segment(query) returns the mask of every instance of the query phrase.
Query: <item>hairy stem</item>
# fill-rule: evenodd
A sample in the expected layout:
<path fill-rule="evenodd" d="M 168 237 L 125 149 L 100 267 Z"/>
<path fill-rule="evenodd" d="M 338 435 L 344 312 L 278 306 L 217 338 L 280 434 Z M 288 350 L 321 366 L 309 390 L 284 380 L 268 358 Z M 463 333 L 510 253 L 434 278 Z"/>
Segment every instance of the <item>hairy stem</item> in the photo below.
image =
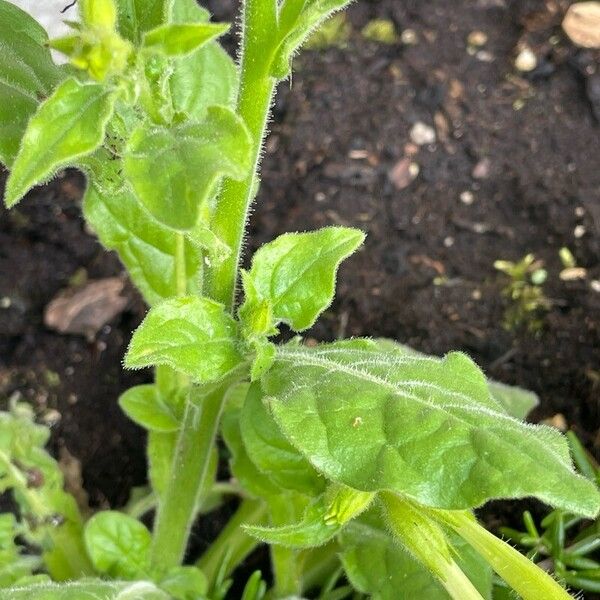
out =
<path fill-rule="evenodd" d="M 253 499 L 245 499 L 240 505 L 235 513 L 228 522 L 217 538 L 197 562 L 196 565 L 203 571 L 212 587 L 216 581 L 219 575 L 227 577 L 258 545 L 259 541 L 245 533 L 241 526 L 245 524 L 257 525 L 263 523 L 267 512 L 266 505 L 261 501 Z"/>
<path fill-rule="evenodd" d="M 169 482 L 159 505 L 153 536 L 152 557 L 153 566 L 159 568 L 169 568 L 181 564 L 186 549 L 190 531 L 195 517 L 195 510 L 199 499 L 209 487 L 208 477 L 210 458 L 224 402 L 225 392 L 230 383 L 223 383 L 208 390 L 194 386 L 190 390 L 183 421 L 173 459 Z"/>
<path fill-rule="evenodd" d="M 256 184 L 261 154 L 267 126 L 276 80 L 269 74 L 271 43 L 270 36 L 274 33 L 270 24 L 274 17 L 265 6 L 272 4 L 272 0 L 246 0 L 244 10 L 244 30 L 242 42 L 241 76 L 237 109 L 239 114 L 244 120 L 251 134 L 253 142 L 252 157 L 252 169 L 244 181 L 226 180 L 219 198 L 212 225 L 213 231 L 231 248 L 231 255 L 207 274 L 208 292 L 209 296 L 225 305 L 227 309 L 232 310 L 234 305 L 238 272 L 247 221 L 250 208 L 257 190 Z"/>
<path fill-rule="evenodd" d="M 432 512 L 438 519 L 452 528 L 479 553 L 499 576 L 503 579 L 525 600 L 537 600 L 541 598 L 549 600 L 568 600 L 572 597 L 548 574 L 511 546 L 498 538 L 481 526 L 469 512 L 461 511 L 447 511 L 437 510 Z"/>

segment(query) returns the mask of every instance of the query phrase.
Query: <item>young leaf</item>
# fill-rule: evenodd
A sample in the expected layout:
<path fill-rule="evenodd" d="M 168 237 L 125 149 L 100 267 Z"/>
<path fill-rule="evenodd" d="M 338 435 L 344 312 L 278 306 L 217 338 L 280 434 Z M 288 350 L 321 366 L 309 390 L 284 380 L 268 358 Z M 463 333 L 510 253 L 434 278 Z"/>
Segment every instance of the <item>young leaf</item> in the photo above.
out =
<path fill-rule="evenodd" d="M 169 57 L 183 56 L 195 51 L 213 39 L 222 35 L 229 29 L 229 25 L 225 24 L 207 23 L 194 23 L 190 24 L 169 24 L 163 25 L 144 34 L 143 47 L 148 49 L 155 50 Z"/>
<path fill-rule="evenodd" d="M 72 163 L 78 158 L 91 153 L 101 144 L 104 138 L 106 125 L 113 112 L 116 92 L 100 84 L 81 83 L 74 79 L 68 79 L 57 88 L 52 96 L 41 105 L 36 113 L 30 120 L 24 135 L 19 152 L 13 164 L 6 186 L 5 202 L 9 208 L 17 203 L 30 188 L 48 179 L 59 169 Z"/>
<path fill-rule="evenodd" d="M 234 179 L 243 179 L 250 167 L 251 138 L 244 124 L 233 112 L 226 108 L 213 106 L 208 108 L 203 122 L 188 122 L 171 128 L 157 127 L 149 130 L 142 126 L 133 132 L 125 156 L 125 169 L 126 175 L 143 205 L 161 224 L 180 230 L 191 230 L 197 223 L 201 205 L 210 196 L 219 178 L 226 175 Z"/>
<path fill-rule="evenodd" d="M 135 600 L 139 599 L 148 600 L 169 600 L 170 596 L 148 581 L 131 582 L 115 581 L 108 581 L 97 579 L 82 579 L 82 580 L 59 584 L 55 583 L 34 583 L 30 585 L 19 586 L 8 590 L 3 590 L 3 600 L 111 600 Z"/>
<path fill-rule="evenodd" d="M 208 582 L 206 577 L 202 571 L 196 567 L 190 566 L 179 566 L 170 569 L 160 582 L 161 589 L 169 593 L 172 600 L 194 600 L 206 597 L 208 590 Z"/>
<path fill-rule="evenodd" d="M 343 227 L 328 227 L 314 232 L 295 234 L 285 234 L 259 249 L 254 256 L 251 269 L 244 277 L 244 289 L 247 296 L 239 314 L 245 322 L 251 320 L 256 310 L 260 310 L 264 301 L 270 304 L 274 322 L 283 321 L 296 331 L 302 331 L 313 325 L 320 313 L 328 307 L 334 296 L 336 272 L 341 262 L 355 251 L 362 243 L 365 237 L 363 233 L 357 230 Z"/>
<path fill-rule="evenodd" d="M 253 384 L 250 388 L 243 407 L 240 419 L 240 428 L 246 452 L 256 467 L 278 486 L 282 488 L 301 492 L 311 496 L 317 495 L 324 487 L 325 481 L 296 449 L 285 438 L 264 405 L 262 393 L 258 384 Z"/>
<path fill-rule="evenodd" d="M 109 31 L 113 31 L 117 23 L 117 9 L 114 0 L 80 0 L 80 9 L 82 21 L 86 26 L 91 28 L 95 27 Z"/>
<path fill-rule="evenodd" d="M 0 0 L 0 46 L 2 50 L 0 57 L 0 162 L 10 167 L 19 149 L 19 144 L 28 121 L 35 112 L 41 99 L 49 95 L 52 89 L 63 77 L 62 73 L 54 64 L 47 46 L 48 38 L 44 29 L 28 14 L 13 4 L 4 0 Z"/>
<path fill-rule="evenodd" d="M 238 77 L 236 65 L 228 54 L 216 41 L 212 41 L 191 54 L 172 61 L 172 73 L 169 79 L 171 97 L 175 111 L 186 115 L 192 119 L 202 119 L 208 106 L 219 105 L 234 108 L 238 84 Z M 172 5 L 170 22 L 178 24 L 193 23 L 207 23 L 210 14 L 198 5 L 195 0 L 175 0 Z"/>
<path fill-rule="evenodd" d="M 292 58 L 312 32 L 315 29 L 329 17 L 349 4 L 351 0 L 285 0 L 281 8 L 280 30 L 279 34 L 281 41 L 272 64 L 271 71 L 272 76 L 278 79 L 282 79 L 290 75 Z"/>
<path fill-rule="evenodd" d="M 427 506 L 455 509 L 476 507 L 493 498 L 516 498 L 535 496 L 551 505 L 585 516 L 595 516 L 600 508 L 600 495 L 593 485 L 573 471 L 567 444 L 557 431 L 547 427 L 527 425 L 509 416 L 490 395 L 483 374 L 466 356 L 454 352 L 442 360 L 365 350 L 347 343 L 326 345 L 316 349 L 296 347 L 280 348 L 276 362 L 262 379 L 269 406 L 283 434 L 326 478 L 366 491 L 388 490 L 403 494 Z"/>
<path fill-rule="evenodd" d="M 136 423 L 141 426 L 150 431 L 167 433 L 177 431 L 180 426 L 180 419 L 173 410 L 173 408 L 166 403 L 155 385 L 142 385 L 129 388 L 119 399 L 119 404 L 124 412 Z"/>
<path fill-rule="evenodd" d="M 156 365 L 167 365 L 192 377 L 195 381 L 204 383 L 218 380 L 240 363 L 241 357 L 236 346 L 236 323 L 225 311 L 222 305 L 206 298 L 192 296 L 176 298 L 163 302 L 152 309 L 133 336 L 124 364 L 129 368 L 139 368 Z"/>
<path fill-rule="evenodd" d="M 104 511 L 96 514 L 87 522 L 84 533 L 87 550 L 95 568 L 101 573 L 108 575 L 113 578 L 123 578 L 129 580 L 133 580 L 146 577 L 150 569 L 150 556 L 151 534 L 141 522 L 120 512 L 112 511 Z"/>
<path fill-rule="evenodd" d="M 152 306 L 172 295 L 175 278 L 176 232 L 162 225 L 155 220 L 144 210 L 128 187 L 103 186 L 96 178 L 92 177 L 87 189 L 83 204 L 84 216 L 106 248 L 117 251 L 131 278 L 142 294 L 147 303 Z M 193 293 L 198 291 L 197 285 L 200 262 L 199 244 L 186 240 L 185 245 L 185 266 L 188 290 Z"/>
<path fill-rule="evenodd" d="M 118 27 L 121 34 L 128 39 L 135 43 L 139 43 L 144 32 L 149 31 L 161 25 L 166 17 L 169 3 L 170 4 L 169 0 L 117 0 L 118 14 Z"/>

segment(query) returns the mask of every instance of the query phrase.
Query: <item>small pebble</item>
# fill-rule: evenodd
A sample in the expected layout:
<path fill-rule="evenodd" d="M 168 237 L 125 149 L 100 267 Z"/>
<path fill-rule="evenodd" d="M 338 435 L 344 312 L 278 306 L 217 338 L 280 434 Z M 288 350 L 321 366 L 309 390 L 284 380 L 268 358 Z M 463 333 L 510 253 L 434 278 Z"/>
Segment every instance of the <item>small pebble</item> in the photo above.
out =
<path fill-rule="evenodd" d="M 471 192 L 467 190 L 468 191 L 463 191 L 460 195 L 460 200 L 463 204 L 468 205 L 472 205 L 475 199 L 474 194 Z"/>
<path fill-rule="evenodd" d="M 582 225 L 577 225 L 574 229 L 573 234 L 575 238 L 579 239 L 583 237 L 586 233 L 586 228 Z"/>
<path fill-rule="evenodd" d="M 600 293 L 600 280 L 592 280 L 590 283 L 590 285 L 591 289 L 595 292 Z"/>
<path fill-rule="evenodd" d="M 410 137 L 413 142 L 419 146 L 435 143 L 436 139 L 436 134 L 435 129 L 431 127 L 420 121 L 413 125 L 410 132 Z"/>
<path fill-rule="evenodd" d="M 576 217 L 581 218 L 585 216 L 585 210 L 583 207 L 579 206 L 575 208 L 575 213 Z"/>
<path fill-rule="evenodd" d="M 563 269 L 560 273 L 559 276 L 562 281 L 572 281 L 585 279 L 587 275 L 587 272 L 585 268 L 577 267 L 571 267 Z"/>
<path fill-rule="evenodd" d="M 474 289 L 471 294 L 471 298 L 476 301 L 481 300 L 482 296 L 481 290 L 477 289 Z"/>
<path fill-rule="evenodd" d="M 0 299 L 0 308 L 5 309 L 7 309 L 11 307 L 12 303 L 11 298 L 6 296 Z"/>
<path fill-rule="evenodd" d="M 490 52 L 485 50 L 481 50 L 477 52 L 476 52 L 475 56 L 479 61 L 489 63 L 493 62 L 495 58 L 493 54 Z"/>
<path fill-rule="evenodd" d="M 481 47 L 485 45 L 488 40 L 488 36 L 482 31 L 477 30 L 473 31 L 468 35 L 467 42 L 470 46 Z"/>
<path fill-rule="evenodd" d="M 477 163 L 473 169 L 472 174 L 473 179 L 487 179 L 489 176 L 492 164 L 490 158 L 483 158 Z"/>
<path fill-rule="evenodd" d="M 415 45 L 418 41 L 418 37 L 416 32 L 412 29 L 405 29 L 401 34 L 400 38 L 403 44 L 408 45 Z"/>
<path fill-rule="evenodd" d="M 454 238 L 450 236 L 447 236 L 444 240 L 444 246 L 447 248 L 449 248 L 453 246 L 455 242 Z"/>
<path fill-rule="evenodd" d="M 526 47 L 520 51 L 515 60 L 515 66 L 519 71 L 524 72 L 531 72 L 537 67 L 538 61 L 536 56 L 530 48 Z"/>

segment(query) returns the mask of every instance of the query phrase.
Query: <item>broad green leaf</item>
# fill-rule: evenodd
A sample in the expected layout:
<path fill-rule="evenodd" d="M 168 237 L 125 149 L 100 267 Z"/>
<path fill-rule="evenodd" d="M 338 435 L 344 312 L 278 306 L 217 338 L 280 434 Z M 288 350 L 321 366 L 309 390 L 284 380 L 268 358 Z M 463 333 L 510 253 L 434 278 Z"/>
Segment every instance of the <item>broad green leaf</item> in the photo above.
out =
<path fill-rule="evenodd" d="M 101 185 L 96 178 L 92 177 L 87 189 L 83 204 L 84 215 L 104 246 L 117 251 L 131 278 L 149 305 L 154 305 L 171 296 L 175 285 L 175 258 L 178 233 L 155 221 L 141 206 L 128 187 L 116 187 Z M 198 239 L 193 242 L 187 240 L 185 244 L 185 259 L 188 289 L 191 293 L 198 292 L 198 275 L 201 262 Z M 218 253 L 223 250 L 217 247 Z"/>
<path fill-rule="evenodd" d="M 600 508 L 600 495 L 593 485 L 574 472 L 565 439 L 559 432 L 549 427 L 528 425 L 509 416 L 490 394 L 482 372 L 464 355 L 455 352 L 442 360 L 368 350 L 346 343 L 325 345 L 318 348 L 284 347 L 279 350 L 276 362 L 263 378 L 263 387 L 272 413 L 286 438 L 327 478 L 364 491 L 390 490 L 405 495 L 426 506 L 455 509 L 476 507 L 494 498 L 518 498 L 534 496 L 551 505 L 585 516 L 595 516 Z"/>
<path fill-rule="evenodd" d="M 222 305 L 206 298 L 190 296 L 168 300 L 151 309 L 148 315 L 133 336 L 124 364 L 129 368 L 139 368 L 156 365 L 167 365 L 188 375 L 198 382 L 216 381 L 239 364 L 242 358 L 236 347 L 236 323 L 225 311 Z"/>
<path fill-rule="evenodd" d="M 229 28 L 228 24 L 205 23 L 190 23 L 186 24 L 165 24 L 144 34 L 144 48 L 155 50 L 169 57 L 183 56 L 195 51 L 215 38 L 224 34 Z"/>
<path fill-rule="evenodd" d="M 166 575 L 160 580 L 160 588 L 169 593 L 174 600 L 198 600 L 207 596 L 208 588 L 208 580 L 202 571 L 196 567 L 190 566 L 180 566 L 170 569 Z"/>
<path fill-rule="evenodd" d="M 118 12 L 119 17 L 118 22 L 119 30 L 122 35 L 135 43 L 140 43 L 144 32 L 149 31 L 159 26 L 164 22 L 169 4 L 169 0 L 117 0 Z"/>
<path fill-rule="evenodd" d="M 291 69 L 291 59 L 314 30 L 329 17 L 349 4 L 351 0 L 285 0 L 281 9 L 282 16 L 279 34 L 280 42 L 271 69 L 272 76 L 278 79 L 282 79 L 290 75 Z"/>
<path fill-rule="evenodd" d="M 218 42 L 213 41 L 187 56 L 174 60 L 171 65 L 172 71 L 169 82 L 173 107 L 176 112 L 183 113 L 192 119 L 202 119 L 208 106 L 220 105 L 234 108 L 238 84 L 237 68 L 234 62 Z M 195 0 L 174 0 L 171 11 L 171 22 L 180 24 L 191 23 L 207 23 L 210 14 L 198 5 Z"/>
<path fill-rule="evenodd" d="M 256 310 L 262 310 L 264 301 L 270 305 L 275 323 L 283 321 L 296 331 L 302 331 L 313 325 L 319 314 L 329 306 L 334 297 L 336 272 L 341 262 L 357 250 L 364 240 L 364 234 L 358 230 L 344 227 L 328 227 L 311 233 L 285 234 L 260 248 L 253 257 L 251 270 L 244 276 L 244 289 L 247 297 L 240 311 L 240 315 L 245 322 L 251 321 Z"/>
<path fill-rule="evenodd" d="M 49 95 L 54 86 L 62 79 L 62 73 L 53 63 L 49 50 L 46 46 L 48 39 L 46 32 L 31 16 L 13 4 L 4 0 L 0 0 L 0 85 L 0 162 L 10 167 L 18 151 L 20 142 L 29 120 L 36 111 L 39 102 Z"/>
<path fill-rule="evenodd" d="M 511 386 L 488 379 L 488 384 L 491 394 L 504 408 L 508 414 L 518 419 L 525 419 L 529 412 L 539 404 L 539 399 L 535 393 L 515 386 Z M 428 356 L 407 346 L 390 339 L 380 338 L 372 341 L 381 350 L 389 352 L 394 352 L 400 355 L 419 356 L 424 357 Z"/>
<path fill-rule="evenodd" d="M 169 595 L 157 588 L 155 584 L 147 581 L 132 582 L 114 581 L 108 581 L 97 579 L 84 579 L 77 581 L 59 584 L 55 583 L 41 583 L 17 587 L 2 591 L 2 600 L 134 600 L 169 600 Z"/>
<path fill-rule="evenodd" d="M 181 230 L 190 230 L 197 224 L 201 206 L 213 191 L 218 180 L 225 175 L 234 179 L 243 179 L 250 167 L 251 139 L 243 121 L 227 108 L 214 106 L 207 109 L 203 122 L 187 122 L 170 128 L 160 127 L 149 129 L 141 127 L 132 133 L 125 158 L 125 172 L 142 204 L 160 222 L 169 227 Z"/>
<path fill-rule="evenodd" d="M 136 423 L 141 426 L 150 431 L 161 432 L 166 433 L 176 431 L 180 428 L 180 419 L 171 406 L 166 403 L 155 385 L 140 385 L 128 389 L 119 399 L 119 404 L 124 412 Z"/>
<path fill-rule="evenodd" d="M 150 569 L 150 556 L 151 534 L 141 522 L 120 512 L 112 511 L 102 511 L 93 516 L 86 524 L 84 535 L 88 553 L 95 567 L 99 572 L 114 578 L 123 578 L 129 580 L 147 577 Z"/>
<path fill-rule="evenodd" d="M 73 163 L 79 158 L 93 152 L 102 142 L 104 138 L 106 125 L 113 112 L 115 97 L 115 91 L 100 84 L 82 83 L 74 79 L 68 79 L 59 86 L 48 100 L 41 104 L 37 112 L 28 123 L 19 152 L 13 164 L 6 186 L 5 202 L 9 208 L 17 203 L 30 188 L 45 181 L 61 168 Z"/>
<path fill-rule="evenodd" d="M 393 539 L 375 510 L 371 510 L 363 516 L 349 524 L 340 535 L 341 557 L 345 572 L 353 586 L 359 591 L 368 595 L 375 600 L 412 600 L 416 599 L 439 600 L 449 600 L 449 595 L 427 570 L 423 567 Z M 487 600 L 491 598 L 492 577 L 490 569 L 467 544 L 457 536 L 449 535 L 456 552 L 456 560 L 483 597 Z"/>
<path fill-rule="evenodd" d="M 262 393 L 258 384 L 252 384 L 242 410 L 240 421 L 240 428 L 245 449 L 248 455 L 257 468 L 279 487 L 304 493 L 313 497 L 323 490 L 325 481 L 306 460 L 284 437 L 263 403 Z"/>

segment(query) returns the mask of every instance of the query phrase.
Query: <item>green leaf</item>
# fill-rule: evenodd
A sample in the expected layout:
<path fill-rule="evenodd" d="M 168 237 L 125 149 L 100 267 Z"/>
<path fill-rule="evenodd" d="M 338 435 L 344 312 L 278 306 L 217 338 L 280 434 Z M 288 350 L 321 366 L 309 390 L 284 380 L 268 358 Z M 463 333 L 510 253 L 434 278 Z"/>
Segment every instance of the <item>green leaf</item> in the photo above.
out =
<path fill-rule="evenodd" d="M 529 412 L 539 404 L 539 399 L 535 393 L 515 386 L 511 386 L 488 379 L 488 384 L 491 394 L 504 408 L 508 414 L 518 419 L 525 419 Z M 415 350 L 407 346 L 390 339 L 380 338 L 372 342 L 381 350 L 389 352 L 394 352 L 401 356 L 405 355 L 426 357 L 428 356 Z"/>
<path fill-rule="evenodd" d="M 190 23 L 186 24 L 165 24 L 144 34 L 144 48 L 155 50 L 169 57 L 183 56 L 195 51 L 215 38 L 220 36 L 227 32 L 229 25 L 212 23 Z"/>
<path fill-rule="evenodd" d="M 245 301 L 240 310 L 240 316 L 245 323 L 251 322 L 257 310 L 263 310 L 264 301 L 270 305 L 274 323 L 283 321 L 296 331 L 302 331 L 313 325 L 320 313 L 330 305 L 334 297 L 336 272 L 342 260 L 354 253 L 364 240 L 364 234 L 356 229 L 340 227 L 328 227 L 314 232 L 285 234 L 260 248 L 253 257 L 251 270 L 244 276 Z"/>
<path fill-rule="evenodd" d="M 240 421 L 240 428 L 245 449 L 250 459 L 258 469 L 279 487 L 304 493 L 311 496 L 317 495 L 324 489 L 325 481 L 296 449 L 284 437 L 263 403 L 263 397 L 259 384 L 252 384 L 242 410 Z"/>
<path fill-rule="evenodd" d="M 226 106 L 233 109 L 238 86 L 237 66 L 217 41 L 211 41 L 192 54 L 172 61 L 169 82 L 173 107 L 176 112 L 185 114 L 189 118 L 199 120 L 203 118 L 207 107 L 217 105 Z M 180 24 L 191 23 L 207 23 L 210 14 L 198 5 L 195 0 L 175 0 L 172 7 L 171 22 Z"/>
<path fill-rule="evenodd" d="M 106 248 L 117 251 L 131 278 L 148 304 L 152 306 L 171 296 L 175 283 L 175 258 L 178 233 L 162 225 L 155 220 L 144 210 L 128 187 L 104 185 L 94 175 L 89 183 L 83 203 L 84 216 Z M 188 289 L 191 293 L 198 292 L 198 274 L 200 266 L 199 240 L 185 242 L 185 265 Z M 222 253 L 222 249 L 217 245 L 215 251 Z"/>
<path fill-rule="evenodd" d="M 344 569 L 352 585 L 359 591 L 368 595 L 375 600 L 413 600 L 419 598 L 430 600 L 449 600 L 449 595 L 427 570 L 422 566 L 392 538 L 376 511 L 372 510 L 348 525 L 340 535 L 341 558 Z M 490 569 L 462 539 L 454 535 L 448 535 L 456 552 L 456 560 L 483 597 L 487 600 L 491 598 L 492 577 Z"/>
<path fill-rule="evenodd" d="M 328 479 L 365 491 L 389 490 L 405 495 L 426 506 L 455 509 L 476 507 L 491 499 L 535 496 L 551 505 L 585 516 L 595 516 L 600 508 L 600 495 L 593 485 L 574 472 L 565 440 L 559 432 L 548 427 L 528 425 L 509 416 L 490 395 L 483 374 L 464 354 L 452 353 L 443 360 L 368 350 L 359 342 L 354 349 L 350 343 L 325 345 L 315 349 L 296 347 L 281 347 L 275 364 L 263 378 L 266 400 L 283 434 Z"/>
<path fill-rule="evenodd" d="M 95 27 L 109 31 L 113 31 L 117 23 L 117 9 L 114 0 L 80 0 L 80 7 L 81 19 L 86 26 L 91 28 Z"/>
<path fill-rule="evenodd" d="M 146 577 L 150 569 L 150 558 L 151 534 L 141 522 L 120 512 L 112 511 L 103 511 L 93 516 L 86 524 L 84 535 L 88 553 L 95 568 L 100 572 L 114 578 L 122 578 L 130 580 Z"/>
<path fill-rule="evenodd" d="M 134 422 L 148 430 L 165 433 L 177 431 L 180 427 L 180 419 L 173 410 L 163 399 L 159 391 L 155 385 L 140 385 L 128 389 L 119 399 L 119 404 L 122 409 Z"/>
<path fill-rule="evenodd" d="M 239 364 L 242 358 L 236 347 L 236 323 L 225 311 L 222 305 L 206 298 L 191 296 L 177 298 L 163 302 L 152 309 L 133 336 L 124 364 L 129 368 L 139 368 L 156 365 L 167 365 L 188 375 L 198 382 L 208 382 L 218 380 Z"/>
<path fill-rule="evenodd" d="M 101 144 L 104 138 L 106 125 L 113 112 L 115 97 L 115 91 L 98 84 L 81 83 L 74 79 L 68 79 L 59 86 L 51 97 L 42 104 L 27 126 L 19 152 L 14 162 L 7 182 L 5 199 L 6 205 L 10 207 L 17 203 L 30 188 L 45 181 L 61 168 L 74 163 L 76 159 L 91 153 Z"/>
<path fill-rule="evenodd" d="M 117 0 L 118 12 L 119 16 L 118 21 L 118 27 L 121 34 L 122 35 L 135 43 L 139 43 L 144 32 L 149 31 L 159 26 L 164 22 L 167 12 L 168 5 L 170 4 L 169 0 Z"/>
<path fill-rule="evenodd" d="M 125 158 L 125 173 L 143 205 L 161 224 L 180 230 L 191 230 L 197 222 L 201 206 L 210 196 L 220 178 L 226 176 L 236 179 L 243 179 L 250 167 L 251 139 L 244 123 L 228 108 L 214 106 L 208 108 L 203 121 L 183 123 L 172 128 L 158 127 L 150 129 L 142 126 L 132 133 Z"/>
<path fill-rule="evenodd" d="M 54 583 L 39 583 L 3 590 L 3 600 L 135 600 L 169 600 L 169 595 L 158 589 L 153 583 L 146 581 L 132 582 L 106 581 L 98 579 L 83 579 L 78 581 L 58 584 Z"/>
<path fill-rule="evenodd" d="M 208 591 L 208 580 L 201 570 L 192 566 L 180 566 L 170 569 L 160 582 L 160 588 L 169 593 L 171 598 L 175 600 L 197 600 L 205 597 Z"/>
<path fill-rule="evenodd" d="M 271 75 L 279 80 L 289 76 L 291 69 L 291 61 L 293 56 L 316 28 L 320 26 L 326 19 L 349 4 L 351 0 L 285 0 L 281 9 L 279 39 L 281 40 L 271 67 Z"/>
<path fill-rule="evenodd" d="M 0 54 L 0 162 L 10 167 L 18 151 L 20 142 L 29 120 L 36 110 L 40 100 L 48 96 L 53 88 L 62 78 L 62 73 L 53 62 L 47 46 L 48 38 L 46 32 L 31 16 L 10 2 L 0 0 L 0 46 L 3 50 Z"/>

